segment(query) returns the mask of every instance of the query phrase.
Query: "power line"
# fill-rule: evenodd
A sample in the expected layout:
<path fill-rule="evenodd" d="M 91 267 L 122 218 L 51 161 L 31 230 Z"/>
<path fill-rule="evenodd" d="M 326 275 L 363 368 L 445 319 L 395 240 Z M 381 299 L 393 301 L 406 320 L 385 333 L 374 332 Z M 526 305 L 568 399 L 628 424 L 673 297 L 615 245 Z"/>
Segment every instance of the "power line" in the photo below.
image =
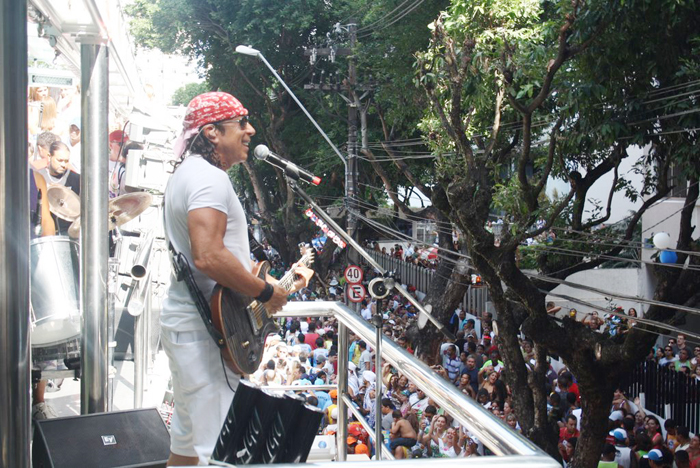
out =
<path fill-rule="evenodd" d="M 527 276 L 534 278 L 556 283 L 563 282 L 564 285 L 577 289 L 587 290 L 608 296 L 632 301 L 649 305 L 653 305 L 686 311 L 695 314 L 700 314 L 700 309 L 694 308 L 648 299 L 623 295 L 616 293 L 595 288 L 578 283 L 561 280 L 544 275 L 522 272 Z M 372 224 L 377 228 L 391 234 L 396 235 L 400 238 L 408 239 L 412 242 L 416 242 L 415 240 L 398 231 L 393 230 L 374 221 L 358 213 L 357 216 Z M 470 256 L 459 252 L 447 251 L 452 255 L 471 260 Z M 455 263 L 456 262 L 448 257 L 442 256 L 438 253 L 438 257 Z M 446 249 L 437 246 L 438 251 Z"/>

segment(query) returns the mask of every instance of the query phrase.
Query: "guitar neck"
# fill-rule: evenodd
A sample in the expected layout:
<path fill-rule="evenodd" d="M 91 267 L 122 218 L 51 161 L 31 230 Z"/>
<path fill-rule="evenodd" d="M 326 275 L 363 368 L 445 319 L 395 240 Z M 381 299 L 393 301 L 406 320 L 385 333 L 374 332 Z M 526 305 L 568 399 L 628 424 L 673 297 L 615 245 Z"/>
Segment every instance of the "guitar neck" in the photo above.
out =
<path fill-rule="evenodd" d="M 291 291 L 294 286 L 295 273 L 296 265 L 279 280 L 278 285 L 287 291 Z M 307 266 L 306 257 L 304 257 L 297 263 L 301 263 Z"/>

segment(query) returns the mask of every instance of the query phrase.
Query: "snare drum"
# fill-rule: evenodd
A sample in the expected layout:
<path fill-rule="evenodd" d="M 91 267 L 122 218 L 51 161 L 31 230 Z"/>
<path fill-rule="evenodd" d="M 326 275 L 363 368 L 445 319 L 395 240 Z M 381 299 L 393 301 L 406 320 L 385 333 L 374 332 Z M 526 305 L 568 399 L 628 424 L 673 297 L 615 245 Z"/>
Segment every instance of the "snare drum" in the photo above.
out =
<path fill-rule="evenodd" d="M 31 267 L 31 316 L 32 320 L 31 343 L 32 348 L 54 346 L 74 339 L 81 334 L 81 321 L 79 297 L 79 244 L 66 236 L 50 236 L 34 239 L 30 245 Z"/>

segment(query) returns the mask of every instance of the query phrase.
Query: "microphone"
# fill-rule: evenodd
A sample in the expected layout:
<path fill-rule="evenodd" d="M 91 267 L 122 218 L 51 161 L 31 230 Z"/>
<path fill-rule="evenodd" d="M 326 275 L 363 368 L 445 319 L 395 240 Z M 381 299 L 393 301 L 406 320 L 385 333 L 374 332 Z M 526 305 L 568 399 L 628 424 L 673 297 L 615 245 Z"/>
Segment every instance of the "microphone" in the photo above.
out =
<path fill-rule="evenodd" d="M 257 159 L 265 161 L 283 170 L 285 174 L 297 180 L 301 179 L 308 183 L 318 186 L 321 182 L 321 178 L 315 176 L 309 172 L 299 167 L 292 162 L 285 159 L 269 150 L 268 146 L 262 145 L 257 145 L 254 151 L 254 154 Z"/>

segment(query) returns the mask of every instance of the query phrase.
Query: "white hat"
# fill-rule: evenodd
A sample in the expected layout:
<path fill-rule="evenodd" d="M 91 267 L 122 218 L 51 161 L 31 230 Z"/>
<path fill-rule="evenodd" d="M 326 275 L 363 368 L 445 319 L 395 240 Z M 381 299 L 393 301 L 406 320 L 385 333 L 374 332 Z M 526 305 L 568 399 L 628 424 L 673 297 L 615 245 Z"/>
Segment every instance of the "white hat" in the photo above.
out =
<path fill-rule="evenodd" d="M 609 419 L 615 421 L 619 421 L 623 419 L 624 418 L 624 414 L 619 410 L 615 410 L 617 411 L 614 411 L 610 414 Z"/>
<path fill-rule="evenodd" d="M 340 284 L 339 283 L 337 279 L 333 278 L 330 282 L 329 284 L 332 286 L 336 286 Z"/>
<path fill-rule="evenodd" d="M 348 369 L 352 371 L 355 371 L 357 367 L 352 361 L 349 361 L 348 364 Z"/>
<path fill-rule="evenodd" d="M 375 381 L 376 376 L 374 372 L 367 370 L 365 370 L 362 375 L 363 379 L 371 383 Z"/>
<path fill-rule="evenodd" d="M 308 331 L 309 327 L 309 326 L 308 322 L 304 321 L 300 322 L 300 329 L 302 333 L 306 333 Z"/>

